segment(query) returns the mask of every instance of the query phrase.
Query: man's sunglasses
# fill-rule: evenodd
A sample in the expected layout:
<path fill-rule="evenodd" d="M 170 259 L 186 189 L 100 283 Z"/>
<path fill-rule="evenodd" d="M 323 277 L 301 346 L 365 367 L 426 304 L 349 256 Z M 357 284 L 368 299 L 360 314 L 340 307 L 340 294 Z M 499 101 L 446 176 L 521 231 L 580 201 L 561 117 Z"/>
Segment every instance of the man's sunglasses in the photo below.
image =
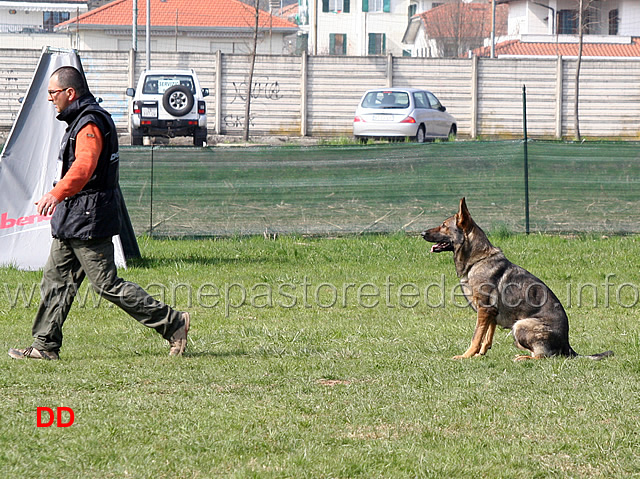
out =
<path fill-rule="evenodd" d="M 69 88 L 66 88 L 64 89 L 48 90 L 48 95 L 52 97 L 56 94 L 66 90 Z"/>

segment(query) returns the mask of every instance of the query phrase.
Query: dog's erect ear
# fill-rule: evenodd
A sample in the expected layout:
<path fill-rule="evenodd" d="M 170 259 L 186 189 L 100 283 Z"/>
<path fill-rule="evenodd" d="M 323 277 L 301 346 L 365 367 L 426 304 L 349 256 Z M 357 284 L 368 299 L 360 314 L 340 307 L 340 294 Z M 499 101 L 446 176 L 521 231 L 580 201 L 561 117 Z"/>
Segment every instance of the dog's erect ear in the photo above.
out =
<path fill-rule="evenodd" d="M 467 207 L 465 198 L 463 197 L 460 201 L 459 210 L 456 216 L 456 221 L 459 228 L 463 230 L 467 230 L 471 228 L 473 223 L 472 219 Z"/>

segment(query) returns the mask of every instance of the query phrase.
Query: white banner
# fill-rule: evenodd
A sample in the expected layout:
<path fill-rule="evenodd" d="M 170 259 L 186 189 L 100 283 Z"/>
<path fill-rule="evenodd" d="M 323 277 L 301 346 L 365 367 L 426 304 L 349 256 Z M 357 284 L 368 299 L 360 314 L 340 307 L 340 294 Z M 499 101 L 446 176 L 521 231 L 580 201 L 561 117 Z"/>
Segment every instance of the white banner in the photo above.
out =
<path fill-rule="evenodd" d="M 56 119 L 57 113 L 55 107 L 48 100 L 47 88 L 50 75 L 61 66 L 73 66 L 83 71 L 79 56 L 75 50 L 58 50 L 45 47 L 18 115 L 0 157 L 0 265 L 32 270 L 44 267 L 48 256 L 52 239 L 50 229 L 50 217 L 37 215 L 35 203 L 47 192 L 51 190 L 57 174 L 57 159 L 61 143 L 67 124 Z M 117 266 L 126 266 L 119 237 L 114 239 Z"/>

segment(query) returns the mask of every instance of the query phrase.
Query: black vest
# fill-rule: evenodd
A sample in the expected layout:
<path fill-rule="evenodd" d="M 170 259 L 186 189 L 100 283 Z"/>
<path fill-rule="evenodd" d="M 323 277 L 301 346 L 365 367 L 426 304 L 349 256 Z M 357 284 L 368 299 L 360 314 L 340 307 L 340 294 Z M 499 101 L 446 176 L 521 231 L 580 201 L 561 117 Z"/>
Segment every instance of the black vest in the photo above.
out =
<path fill-rule="evenodd" d="M 120 197 L 118 193 L 119 165 L 118 140 L 115 126 L 108 112 L 99 106 L 92 94 L 87 94 L 76 100 L 57 116 L 58 120 L 67 122 L 68 126 L 62 141 L 59 158 L 62 163 L 62 178 L 66 174 L 75 160 L 76 137 L 81 129 L 89 123 L 96 124 L 103 136 L 103 148 L 99 157 L 95 171 L 89 181 L 81 191 L 58 204 L 52 218 L 51 224 L 53 236 L 60 239 L 81 239 L 85 240 L 110 237 L 120 233 Z"/>

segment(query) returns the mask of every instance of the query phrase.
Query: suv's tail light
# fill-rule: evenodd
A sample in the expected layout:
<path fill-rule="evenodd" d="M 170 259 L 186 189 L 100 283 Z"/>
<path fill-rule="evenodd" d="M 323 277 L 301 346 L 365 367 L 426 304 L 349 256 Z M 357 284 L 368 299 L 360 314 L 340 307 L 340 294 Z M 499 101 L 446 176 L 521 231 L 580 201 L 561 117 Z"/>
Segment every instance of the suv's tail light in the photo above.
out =
<path fill-rule="evenodd" d="M 206 102 L 201 100 L 199 101 L 198 102 L 198 114 L 206 114 Z"/>
<path fill-rule="evenodd" d="M 416 123 L 416 121 L 413 117 L 409 116 L 400 122 L 403 123 Z"/>
<path fill-rule="evenodd" d="M 141 102 L 139 101 L 135 101 L 133 104 L 133 113 L 136 114 L 140 114 L 141 112 Z"/>
<path fill-rule="evenodd" d="M 362 117 L 358 116 L 355 116 L 354 121 L 355 122 L 365 122 L 365 121 Z"/>

